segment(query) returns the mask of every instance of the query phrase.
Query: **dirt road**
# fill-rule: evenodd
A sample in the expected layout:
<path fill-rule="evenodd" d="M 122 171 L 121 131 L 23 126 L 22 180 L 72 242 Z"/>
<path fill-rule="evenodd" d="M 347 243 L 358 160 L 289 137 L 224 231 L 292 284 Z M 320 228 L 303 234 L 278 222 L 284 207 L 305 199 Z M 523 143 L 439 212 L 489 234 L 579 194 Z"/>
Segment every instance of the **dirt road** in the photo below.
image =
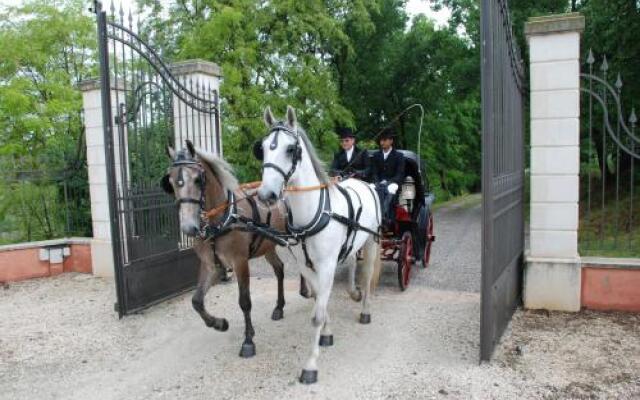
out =
<path fill-rule="evenodd" d="M 269 319 L 276 297 L 276 284 L 269 270 L 259 262 L 254 265 L 252 288 L 257 357 L 247 360 L 238 357 L 243 331 L 242 315 L 237 305 L 237 289 L 234 282 L 212 288 L 206 304 L 216 315 L 228 317 L 231 329 L 224 334 L 206 328 L 191 307 L 189 295 L 181 296 L 136 315 L 118 321 L 113 311 L 113 284 L 108 280 L 75 274 L 17 283 L 0 290 L 0 398 L 5 399 L 308 399 L 391 399 L 640 398 L 640 317 L 632 315 L 587 313 L 581 314 L 518 312 L 492 363 L 478 365 L 480 250 L 480 207 L 477 199 L 441 208 L 436 215 L 437 240 L 429 270 L 415 270 L 409 290 L 398 292 L 394 267 L 388 264 L 372 307 L 372 325 L 358 325 L 359 304 L 353 303 L 345 292 L 346 268 L 340 268 L 330 306 L 336 345 L 321 352 L 319 384 L 302 386 L 295 380 L 309 351 L 311 303 L 297 295 L 297 280 L 291 266 L 287 275 L 285 320 L 274 322 Z"/>

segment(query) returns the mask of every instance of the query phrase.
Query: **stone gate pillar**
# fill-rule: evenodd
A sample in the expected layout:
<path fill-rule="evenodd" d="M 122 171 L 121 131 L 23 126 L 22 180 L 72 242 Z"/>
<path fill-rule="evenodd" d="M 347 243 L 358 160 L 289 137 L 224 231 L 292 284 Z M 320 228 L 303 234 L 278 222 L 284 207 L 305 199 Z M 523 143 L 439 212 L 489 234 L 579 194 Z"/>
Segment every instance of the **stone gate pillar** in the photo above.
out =
<path fill-rule="evenodd" d="M 104 128 L 102 116 L 100 80 L 88 80 L 80 83 L 78 88 L 82 91 L 90 193 L 93 236 L 91 244 L 93 273 L 98 276 L 114 277 L 114 266 L 109 209 L 109 195 L 107 184 L 107 175 L 109 171 L 105 161 Z M 192 106 L 206 107 L 206 104 L 188 96 L 179 97 L 173 94 L 173 121 L 176 148 L 184 147 L 184 140 L 188 138 L 197 146 L 214 153 L 222 154 L 220 115 L 195 110 Z M 201 60 L 190 60 L 171 65 L 170 69 L 177 79 L 197 96 L 210 100 L 219 108 L 219 91 L 222 74 L 217 64 Z M 115 177 L 117 187 L 122 187 L 122 171 L 128 174 L 128 167 L 123 170 L 120 153 L 120 134 L 117 123 L 113 121 Z M 126 98 L 124 88 L 120 85 L 111 89 L 112 117 L 118 115 L 118 102 L 123 103 Z M 122 133 L 125 149 L 127 145 L 126 123 Z M 128 163 L 128 152 L 124 151 L 124 164 Z M 120 223 L 124 226 L 124 220 Z"/>
<path fill-rule="evenodd" d="M 108 167 L 105 161 L 104 130 L 102 115 L 101 88 L 99 80 L 87 80 L 79 83 L 79 88 L 82 92 L 83 98 L 83 104 L 88 173 L 90 193 L 93 237 L 91 245 L 93 275 L 108 277 L 114 277 L 114 268 L 109 209 L 109 194 L 107 184 L 107 177 Z M 116 166 L 116 181 L 118 185 L 121 180 L 121 165 L 119 153 L 119 143 L 118 130 L 114 122 L 114 146 L 116 154 L 115 160 Z M 117 89 L 113 88 L 111 92 L 112 116 L 117 115 L 117 98 L 125 99 L 123 88 Z"/>
<path fill-rule="evenodd" d="M 191 139 L 196 146 L 216 154 L 222 155 L 222 148 L 220 115 L 209 113 L 192 108 L 192 105 L 205 108 L 215 103 L 219 111 L 220 104 L 219 95 L 222 72 L 219 66 L 212 62 L 197 59 L 174 63 L 170 67 L 172 73 L 183 85 L 197 96 L 211 101 L 213 103 L 203 103 L 189 97 L 182 99 L 173 93 L 173 103 L 175 142 L 176 148 L 182 148 L 186 139 Z"/>
<path fill-rule="evenodd" d="M 524 276 L 524 305 L 528 308 L 541 308 L 553 310 L 580 311 L 580 299 L 581 273 L 577 244 L 579 188 L 579 127 L 580 35 L 584 28 L 584 17 L 576 13 L 530 18 L 525 26 L 525 32 L 529 46 L 530 64 L 531 176 L 530 250 Z"/>

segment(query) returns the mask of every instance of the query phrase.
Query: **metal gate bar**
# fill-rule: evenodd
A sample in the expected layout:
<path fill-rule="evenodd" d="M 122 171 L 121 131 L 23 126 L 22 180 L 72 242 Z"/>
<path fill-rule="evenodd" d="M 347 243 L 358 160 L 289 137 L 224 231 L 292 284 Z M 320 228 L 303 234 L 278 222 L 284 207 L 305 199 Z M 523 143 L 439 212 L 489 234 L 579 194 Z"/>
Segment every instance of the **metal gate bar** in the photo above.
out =
<path fill-rule="evenodd" d="M 117 13 L 113 4 L 108 15 L 97 0 L 94 4 L 97 17 L 103 116 L 112 243 L 117 293 L 116 309 L 121 317 L 183 292 L 195 286 L 199 263 L 195 253 L 191 248 L 192 241 L 180 232 L 177 211 L 173 199 L 161 190 L 159 182 L 169 163 L 164 150 L 166 146 L 182 147 L 186 139 L 193 141 L 196 146 L 220 153 L 221 146 L 217 91 L 207 82 L 184 75 L 179 80 L 156 51 L 138 35 L 139 27 L 134 27 L 132 13 L 126 17 L 121 7 Z"/>
<path fill-rule="evenodd" d="M 481 52 L 482 66 L 482 176 L 483 210 L 480 360 L 489 360 L 496 344 L 499 340 L 521 298 L 521 286 L 524 245 L 524 162 L 523 111 L 524 81 L 520 56 L 512 33 L 507 0 L 482 0 L 481 32 L 482 42 Z"/>

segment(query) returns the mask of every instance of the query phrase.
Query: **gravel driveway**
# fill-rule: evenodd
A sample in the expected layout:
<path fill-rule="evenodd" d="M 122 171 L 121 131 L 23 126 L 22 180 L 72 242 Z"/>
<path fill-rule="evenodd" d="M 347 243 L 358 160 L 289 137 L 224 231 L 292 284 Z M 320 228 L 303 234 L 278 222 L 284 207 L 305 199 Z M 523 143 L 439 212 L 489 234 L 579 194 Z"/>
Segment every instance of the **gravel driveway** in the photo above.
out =
<path fill-rule="evenodd" d="M 271 399 L 275 398 L 346 399 L 424 399 L 605 398 L 640 398 L 640 319 L 637 315 L 586 313 L 581 314 L 518 312 L 491 364 L 478 364 L 480 260 L 480 206 L 478 197 L 438 209 L 436 216 L 436 235 L 432 264 L 428 270 L 415 270 L 409 290 L 399 293 L 394 266 L 388 264 L 372 307 L 372 324 L 366 327 L 357 323 L 359 308 L 346 294 L 346 268 L 340 268 L 330 306 L 336 345 L 321 352 L 319 383 L 311 386 L 298 385 L 296 378 L 309 351 L 311 303 L 297 295 L 298 282 L 291 266 L 285 282 L 286 295 L 285 320 L 274 322 L 269 319 L 276 297 L 276 282 L 262 261 L 253 264 L 253 316 L 256 334 L 257 357 L 245 361 L 237 356 L 242 339 L 243 325 L 234 282 L 212 288 L 206 306 L 231 322 L 229 332 L 221 333 L 206 328 L 192 308 L 187 294 L 120 321 L 113 312 L 114 290 L 110 281 L 76 273 L 17 283 L 0 290 L 0 399 Z M 282 251 L 289 265 L 294 261 Z"/>

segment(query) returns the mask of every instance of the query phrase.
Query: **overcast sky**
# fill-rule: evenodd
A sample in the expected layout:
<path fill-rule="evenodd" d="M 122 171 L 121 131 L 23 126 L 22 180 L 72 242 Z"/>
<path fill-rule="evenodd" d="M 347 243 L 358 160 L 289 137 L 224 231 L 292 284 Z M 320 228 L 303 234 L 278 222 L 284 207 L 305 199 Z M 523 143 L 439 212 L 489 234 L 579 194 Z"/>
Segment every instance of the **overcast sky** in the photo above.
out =
<path fill-rule="evenodd" d="M 418 14 L 423 13 L 436 20 L 438 26 L 445 26 L 450 15 L 449 9 L 445 9 L 437 13 L 431 10 L 430 5 L 430 1 L 426 0 L 409 0 L 407 3 L 407 11 L 410 16 L 414 16 Z M 135 0 L 115 0 L 115 4 L 122 3 L 124 8 L 128 8 L 132 6 L 135 8 Z M 4 6 L 11 5 L 18 5 L 22 3 L 22 0 L 0 0 L 0 5 Z M 106 0 L 104 4 L 110 4 L 110 0 Z"/>

